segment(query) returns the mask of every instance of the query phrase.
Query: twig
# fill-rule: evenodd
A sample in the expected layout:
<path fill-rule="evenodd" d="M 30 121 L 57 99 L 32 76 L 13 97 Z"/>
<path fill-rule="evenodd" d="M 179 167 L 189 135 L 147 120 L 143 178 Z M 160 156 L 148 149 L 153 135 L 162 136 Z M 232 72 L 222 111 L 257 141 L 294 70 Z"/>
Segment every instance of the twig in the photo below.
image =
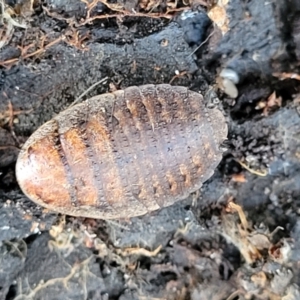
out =
<path fill-rule="evenodd" d="M 229 201 L 228 205 L 227 206 L 229 209 L 234 210 L 238 213 L 241 223 L 245 231 L 246 230 L 248 229 L 248 224 L 247 219 L 243 210 L 241 206 L 232 202 L 233 198 L 232 196 L 228 201 Z"/>
<path fill-rule="evenodd" d="M 3 67 L 7 66 L 7 64 L 15 63 L 15 62 L 19 61 L 20 58 L 22 59 L 26 59 L 38 54 L 39 54 L 62 40 L 63 40 L 63 37 L 60 37 L 55 40 L 46 45 L 47 46 L 41 45 L 43 46 L 39 49 L 31 53 L 27 54 L 26 53 L 23 57 L 21 54 L 21 57 L 12 59 L 4 61 L 0 61 L 0 65 L 5 66 Z M 30 48 L 28 47 L 29 48 L 25 50 L 27 50 Z"/>
<path fill-rule="evenodd" d="M 20 150 L 20 148 L 16 146 L 12 145 L 6 145 L 4 146 L 0 146 L 0 150 L 5 150 L 9 148 L 14 148 L 12 149 Z"/>
<path fill-rule="evenodd" d="M 109 7 L 112 11 L 116 11 L 118 13 L 99 15 L 91 17 L 90 16 L 90 11 L 94 6 L 93 7 L 93 2 L 90 3 L 90 7 L 88 6 L 87 1 L 81 1 L 84 2 L 87 6 L 88 10 L 86 19 L 83 21 L 78 23 L 74 18 L 75 17 L 69 18 L 65 18 L 55 13 L 50 12 L 46 7 L 42 6 L 43 10 L 49 15 L 54 18 L 56 18 L 60 20 L 64 20 L 68 23 L 72 22 L 72 23 L 78 27 L 85 25 L 95 20 L 104 19 L 124 17 L 136 17 L 159 18 L 163 18 L 170 19 L 173 17 L 172 13 L 182 11 L 186 9 L 186 7 L 177 8 L 173 9 L 167 9 L 166 13 L 142 13 L 133 11 L 129 11 L 115 8 L 116 7 L 111 6 L 105 1 L 100 1 L 104 4 Z"/>
<path fill-rule="evenodd" d="M 236 297 L 240 295 L 240 290 L 237 290 L 231 294 L 226 300 L 232 300 L 236 298 Z"/>
<path fill-rule="evenodd" d="M 214 29 L 205 40 L 205 41 L 202 42 L 189 56 L 193 55 L 196 51 L 200 49 L 200 47 L 206 43 L 214 33 L 215 31 L 215 29 Z"/>
<path fill-rule="evenodd" d="M 130 255 L 134 255 L 132 254 L 139 255 L 140 255 L 148 257 L 153 257 L 157 255 L 160 251 L 162 248 L 162 244 L 155 249 L 156 250 L 150 251 L 149 250 L 142 248 L 132 248 L 122 249 L 121 251 L 122 253 L 120 254 Z"/>
<path fill-rule="evenodd" d="M 251 173 L 256 175 L 264 177 L 268 175 L 268 171 L 267 170 L 261 171 L 254 170 L 252 169 L 248 166 L 239 160 L 236 161 L 244 168 Z"/>
<path fill-rule="evenodd" d="M 299 81 L 300 79 L 300 75 L 296 73 L 291 73 L 283 72 L 281 73 L 273 73 L 272 75 L 275 77 L 279 78 L 281 80 L 290 79 L 294 79 Z"/>
<path fill-rule="evenodd" d="M 78 103 L 83 97 L 95 87 L 100 84 L 104 82 L 109 78 L 107 77 L 104 78 L 97 82 L 92 85 L 79 96 L 70 106 L 71 107 Z"/>

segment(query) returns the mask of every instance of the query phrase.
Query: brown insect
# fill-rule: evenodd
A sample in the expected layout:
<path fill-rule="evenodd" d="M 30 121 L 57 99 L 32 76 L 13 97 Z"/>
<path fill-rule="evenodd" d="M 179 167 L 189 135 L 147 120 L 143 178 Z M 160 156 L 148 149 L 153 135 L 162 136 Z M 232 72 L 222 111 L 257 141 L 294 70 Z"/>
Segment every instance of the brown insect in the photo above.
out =
<path fill-rule="evenodd" d="M 191 91 L 184 87 L 163 84 L 137 86 L 93 97 L 62 112 L 39 128 L 27 141 L 20 152 L 16 166 L 16 173 L 19 184 L 25 194 L 36 203 L 54 211 L 73 216 L 108 219 L 133 217 L 171 205 L 175 202 L 184 198 L 201 187 L 202 183 L 211 177 L 222 157 L 220 145 L 227 137 L 227 127 L 224 116 L 217 108 L 209 109 L 205 107 L 202 95 Z"/>

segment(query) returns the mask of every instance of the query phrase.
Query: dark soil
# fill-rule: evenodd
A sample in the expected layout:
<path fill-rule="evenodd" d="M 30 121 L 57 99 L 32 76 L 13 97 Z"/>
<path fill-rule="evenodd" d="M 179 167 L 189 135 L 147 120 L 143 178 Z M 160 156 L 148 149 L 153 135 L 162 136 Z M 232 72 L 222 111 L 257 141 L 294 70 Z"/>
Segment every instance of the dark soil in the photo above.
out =
<path fill-rule="evenodd" d="M 78 0 L 63 1 L 55 0 L 34 1 L 34 9 L 30 11 L 30 1 L 7 1 L 18 13 L 11 17 L 21 23 L 26 21 L 27 29 L 16 26 L 8 39 L 7 19 L 5 19 L 0 42 L 9 39 L 0 51 L 0 299 L 174 299 L 179 300 L 192 299 L 234 300 L 249 299 L 300 299 L 300 90 L 299 79 L 300 35 L 300 6 L 297 1 L 231 0 L 226 9 L 229 20 L 229 31 L 223 36 L 209 20 L 205 12 L 210 6 L 184 7 L 183 3 L 168 11 L 166 5 L 173 1 L 163 1 L 152 10 L 140 5 L 146 1 L 101 1 L 90 11 L 90 17 L 112 15 L 85 23 L 87 16 L 86 4 Z M 207 95 L 217 93 L 220 102 L 214 102 L 225 114 L 229 125 L 228 148 L 219 167 L 198 193 L 169 207 L 144 216 L 126 220 L 104 221 L 61 216 L 37 206 L 22 193 L 16 181 L 14 168 L 19 149 L 28 137 L 42 124 L 67 107 L 92 85 L 106 76 L 107 80 L 93 88 L 83 98 L 134 85 L 165 83 L 184 86 Z M 215 85 L 219 72 L 224 68 L 233 69 L 239 76 L 239 96 L 232 100 Z M 181 10 L 189 14 L 187 19 L 180 18 Z"/>

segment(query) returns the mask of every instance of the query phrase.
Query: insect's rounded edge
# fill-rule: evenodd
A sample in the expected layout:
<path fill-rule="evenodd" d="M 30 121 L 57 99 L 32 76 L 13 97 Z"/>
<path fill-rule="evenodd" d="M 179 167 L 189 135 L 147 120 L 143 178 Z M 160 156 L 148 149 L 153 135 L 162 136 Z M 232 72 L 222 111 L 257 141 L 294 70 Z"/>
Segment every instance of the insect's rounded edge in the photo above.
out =
<path fill-rule="evenodd" d="M 214 130 L 214 133 L 215 141 L 220 150 L 222 145 L 227 139 L 228 133 L 228 125 L 226 121 L 225 117 L 221 111 L 217 108 L 215 108 L 208 110 L 208 111 L 210 118 L 211 123 Z M 219 150 L 222 152 L 224 151 Z"/>
<path fill-rule="evenodd" d="M 70 198 L 69 184 L 66 178 L 64 167 L 61 160 L 61 155 L 58 150 L 59 149 L 57 131 L 58 125 L 56 120 L 52 119 L 44 124 L 35 132 L 30 136 L 23 146 L 16 163 L 15 172 L 17 181 L 23 193 L 31 200 L 39 205 L 47 208 L 56 212 L 66 213 L 72 215 L 72 208 Z"/>
<path fill-rule="evenodd" d="M 33 186 L 35 182 L 35 177 L 32 177 L 34 170 L 30 166 L 31 161 L 30 160 L 30 153 L 32 150 L 32 146 L 39 142 L 41 139 L 46 138 L 49 133 L 53 132 L 56 128 L 56 121 L 51 120 L 47 122 L 42 126 L 38 130 L 39 134 L 34 133 L 27 139 L 22 148 L 18 156 L 15 167 L 15 172 L 17 181 L 22 191 L 30 200 L 34 201 L 37 205 L 45 206 L 45 203 L 36 195 L 34 191 Z"/>

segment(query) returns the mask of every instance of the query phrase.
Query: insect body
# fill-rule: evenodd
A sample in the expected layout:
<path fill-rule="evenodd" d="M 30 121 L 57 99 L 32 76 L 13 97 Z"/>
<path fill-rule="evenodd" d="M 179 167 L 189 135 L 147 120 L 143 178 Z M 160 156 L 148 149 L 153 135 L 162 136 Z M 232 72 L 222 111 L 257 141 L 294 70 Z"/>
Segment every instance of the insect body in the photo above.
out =
<path fill-rule="evenodd" d="M 201 187 L 202 183 L 211 177 L 222 156 L 219 146 L 227 137 L 227 127 L 224 116 L 218 109 L 206 109 L 201 95 L 184 87 L 162 84 L 130 87 L 122 90 L 93 97 L 64 111 L 40 127 L 26 142 L 19 155 L 16 166 L 16 173 L 19 184 L 25 194 L 36 203 L 54 211 L 75 216 L 107 219 L 133 217 L 171 205 L 175 202 L 184 198 Z"/>

